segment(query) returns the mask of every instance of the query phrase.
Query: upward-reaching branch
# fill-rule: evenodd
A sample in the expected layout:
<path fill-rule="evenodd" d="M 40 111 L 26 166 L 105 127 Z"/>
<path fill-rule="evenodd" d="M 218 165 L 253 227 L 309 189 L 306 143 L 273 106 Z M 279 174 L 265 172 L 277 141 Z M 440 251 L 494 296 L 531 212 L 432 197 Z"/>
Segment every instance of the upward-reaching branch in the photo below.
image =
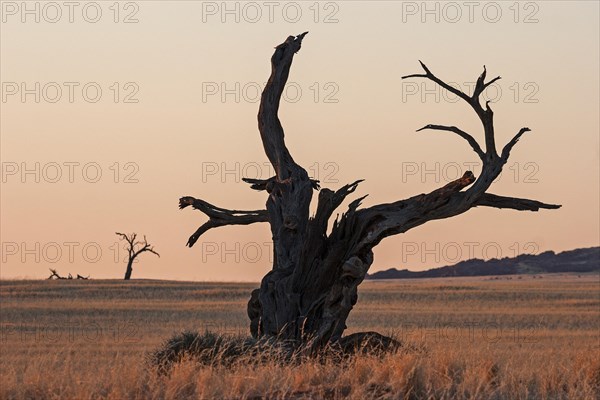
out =
<path fill-rule="evenodd" d="M 485 193 L 502 170 L 502 166 L 507 162 L 511 150 L 525 132 L 531 131 L 529 128 L 522 128 L 504 148 L 500 156 L 496 153 L 493 120 L 493 113 L 487 101 L 485 110 L 481 105 L 479 98 L 485 89 L 501 77 L 497 77 L 486 82 L 486 67 L 478 78 L 472 95 L 468 95 L 446 83 L 433 74 L 425 64 L 420 62 L 425 73 L 402 76 L 403 79 L 416 77 L 429 79 L 466 101 L 478 115 L 483 125 L 486 144 L 485 153 L 473 136 L 454 126 L 436 125 L 427 125 L 417 131 L 427 129 L 449 131 L 458 135 L 467 141 L 482 160 L 483 166 L 481 175 L 476 179 L 470 170 L 463 177 L 435 191 L 389 204 L 378 205 L 358 211 L 357 215 L 367 233 L 360 243 L 365 245 L 365 249 L 370 249 L 385 237 L 404 232 L 431 220 L 446 218 L 462 213 L 473 207 L 482 206 L 520 210 L 534 211 L 559 208 L 561 205 L 547 204 L 534 200 L 506 197 Z M 461 191 L 469 185 L 469 190 Z"/>
<path fill-rule="evenodd" d="M 129 235 L 117 232 L 115 234 L 119 236 L 123 239 L 127 241 L 128 245 L 128 250 L 130 258 L 134 258 L 143 252 L 150 252 L 160 257 L 160 256 L 153 248 L 153 246 L 148 243 L 145 234 L 144 237 L 144 242 L 136 241 L 137 236 L 136 232 Z"/>
<path fill-rule="evenodd" d="M 434 75 L 423 62 L 419 60 L 419 62 L 424 70 L 426 74 L 414 74 L 402 76 L 402 79 L 415 78 L 415 77 L 420 78 L 426 78 L 431 80 L 436 83 L 443 88 L 456 95 L 469 103 L 471 102 L 471 98 L 466 94 L 460 90 L 455 88 L 448 84 L 443 81 Z"/>
<path fill-rule="evenodd" d="M 138 243 L 142 246 L 135 252 L 134 256 L 137 256 L 143 252 L 149 252 L 154 254 L 160 257 L 160 254 L 154 250 L 153 246 L 152 246 L 148 243 L 145 234 L 144 236 L 144 243 L 140 242 Z"/>
<path fill-rule="evenodd" d="M 264 185 L 269 194 L 266 205 L 275 249 L 275 264 L 273 268 L 285 269 L 295 267 L 301 262 L 300 258 L 304 245 L 309 217 L 309 209 L 313 190 L 317 189 L 318 185 L 310 179 L 306 170 L 296 163 L 285 145 L 283 129 L 279 120 L 278 113 L 281 97 L 287 81 L 294 56 L 301 48 L 302 41 L 307 31 L 295 37 L 290 35 L 282 44 L 277 46 L 271 60 L 271 73 L 262 94 L 258 115 L 258 125 L 265 152 L 275 171 L 276 175 L 273 180 L 267 180 Z M 256 182 L 252 186 L 257 189 L 262 188 L 262 183 Z"/>
<path fill-rule="evenodd" d="M 294 161 L 285 145 L 283 128 L 277 115 L 281 97 L 286 84 L 294 55 L 300 50 L 303 38 L 309 32 L 305 32 L 295 37 L 290 35 L 283 44 L 278 45 L 271 59 L 272 71 L 269 79 L 262 94 L 258 117 L 258 125 L 265 152 L 274 168 L 278 180 L 283 181 L 289 178 L 299 167 Z"/>
<path fill-rule="evenodd" d="M 188 239 L 187 246 L 192 247 L 203 233 L 212 228 L 227 225 L 245 225 L 257 222 L 271 222 L 273 240 L 277 241 L 282 233 L 281 227 L 295 231 L 303 232 L 308 220 L 308 213 L 312 190 L 319 190 L 319 182 L 309 178 L 307 172 L 294 161 L 285 144 L 284 131 L 278 116 L 280 101 L 287 80 L 294 55 L 300 50 L 303 39 L 307 31 L 297 36 L 289 36 L 284 43 L 278 45 L 271 59 L 271 74 L 261 96 L 261 100 L 258 116 L 258 125 L 265 152 L 277 175 L 268 179 L 254 179 L 244 178 L 244 181 L 251 184 L 251 188 L 260 191 L 265 190 L 270 194 L 266 210 L 249 211 L 229 210 L 214 206 L 202 200 L 187 196 L 180 199 L 179 206 L 181 210 L 190 205 L 206 214 L 210 219 L 198 228 Z M 302 199 L 296 204 L 296 197 Z"/>
<path fill-rule="evenodd" d="M 510 152 L 519 140 L 521 136 L 525 133 L 530 131 L 530 129 L 526 127 L 522 128 L 521 128 L 519 132 L 513 137 L 510 142 L 506 144 L 502 151 L 501 155 L 501 159 L 502 159 L 505 164 L 509 158 Z"/>
<path fill-rule="evenodd" d="M 486 73 L 485 65 L 482 73 L 477 80 L 473 94 L 470 96 L 458 89 L 451 86 L 433 74 L 423 62 L 419 61 L 426 74 L 415 74 L 403 76 L 402 79 L 412 78 L 416 77 L 429 79 L 454 94 L 466 101 L 474 110 L 482 122 L 484 129 L 486 148 L 486 153 L 490 161 L 498 157 L 495 146 L 495 142 L 493 122 L 493 112 L 489 106 L 489 100 L 485 104 L 485 110 L 481 105 L 479 98 L 482 93 L 488 86 L 501 79 L 499 76 L 485 83 Z"/>

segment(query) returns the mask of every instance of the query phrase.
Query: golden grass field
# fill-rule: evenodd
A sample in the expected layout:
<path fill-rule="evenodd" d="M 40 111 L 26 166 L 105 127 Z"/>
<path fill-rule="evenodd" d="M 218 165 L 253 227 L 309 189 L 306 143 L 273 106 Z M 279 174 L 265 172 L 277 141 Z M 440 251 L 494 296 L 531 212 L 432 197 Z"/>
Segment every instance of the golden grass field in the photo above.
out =
<path fill-rule="evenodd" d="M 205 367 L 191 362 L 178 364 L 169 376 L 159 376 L 145 366 L 145 355 L 175 333 L 188 330 L 246 333 L 246 301 L 256 284 L 153 281 L 0 281 L 1 326 L 0 399 L 376 399 L 600 399 L 600 275 L 596 275 L 546 275 L 542 277 L 460 278 L 365 282 L 359 289 L 359 301 L 348 322 L 349 332 L 371 330 L 395 334 L 406 346 L 398 352 L 381 358 L 363 355 L 340 364 L 310 361 L 288 366 L 273 364 Z"/>

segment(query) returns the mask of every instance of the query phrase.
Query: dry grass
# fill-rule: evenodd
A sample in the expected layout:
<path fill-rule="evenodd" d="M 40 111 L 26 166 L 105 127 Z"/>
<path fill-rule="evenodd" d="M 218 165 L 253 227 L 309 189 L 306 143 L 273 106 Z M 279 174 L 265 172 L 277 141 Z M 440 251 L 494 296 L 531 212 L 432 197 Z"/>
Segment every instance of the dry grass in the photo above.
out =
<path fill-rule="evenodd" d="M 341 363 L 311 361 L 283 366 L 277 362 L 257 364 L 240 362 L 227 366 L 203 366 L 193 362 L 180 363 L 166 376 L 155 374 L 143 363 L 146 355 L 175 333 L 187 330 L 209 330 L 233 334 L 246 333 L 246 301 L 254 284 L 232 284 L 148 281 L 0 281 L 1 326 L 0 399 L 320 399 L 348 398 L 359 399 L 598 399 L 600 395 L 600 276 L 596 275 L 545 275 L 542 280 L 529 277 L 496 280 L 477 278 L 368 282 L 361 286 L 359 302 L 348 323 L 352 331 L 373 330 L 394 334 L 409 346 L 383 358 L 360 356 Z"/>

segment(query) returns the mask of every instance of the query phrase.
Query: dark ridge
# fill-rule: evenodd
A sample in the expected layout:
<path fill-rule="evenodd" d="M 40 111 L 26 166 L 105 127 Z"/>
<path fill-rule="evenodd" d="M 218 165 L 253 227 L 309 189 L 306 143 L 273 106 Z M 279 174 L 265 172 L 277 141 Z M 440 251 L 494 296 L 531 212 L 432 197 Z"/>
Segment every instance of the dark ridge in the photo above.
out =
<path fill-rule="evenodd" d="M 547 251 L 534 256 L 525 254 L 514 257 L 507 257 L 500 259 L 491 259 L 487 261 L 479 259 L 472 259 L 460 262 L 456 264 L 417 272 L 406 269 L 399 270 L 394 268 L 367 275 L 366 279 L 401 279 L 424 278 L 504 275 L 527 274 L 562 273 L 587 273 L 600 271 L 600 247 L 592 247 L 565 251 L 557 254 L 552 251 Z"/>

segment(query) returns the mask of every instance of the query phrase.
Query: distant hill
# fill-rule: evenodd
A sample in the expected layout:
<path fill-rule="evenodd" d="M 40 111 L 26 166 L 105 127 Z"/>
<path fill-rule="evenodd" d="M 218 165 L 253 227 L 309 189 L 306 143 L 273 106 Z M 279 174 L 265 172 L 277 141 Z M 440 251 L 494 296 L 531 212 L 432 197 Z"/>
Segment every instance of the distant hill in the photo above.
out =
<path fill-rule="evenodd" d="M 548 251 L 537 255 L 521 255 L 513 258 L 491 259 L 487 261 L 476 259 L 462 261 L 454 265 L 431 269 L 424 271 L 410 271 L 406 269 L 400 270 L 394 268 L 367 275 L 366 279 L 400 279 L 465 276 L 478 276 L 526 274 L 558 273 L 573 272 L 580 273 L 600 271 L 600 247 L 592 247 L 565 251 L 557 254 L 552 251 Z"/>

